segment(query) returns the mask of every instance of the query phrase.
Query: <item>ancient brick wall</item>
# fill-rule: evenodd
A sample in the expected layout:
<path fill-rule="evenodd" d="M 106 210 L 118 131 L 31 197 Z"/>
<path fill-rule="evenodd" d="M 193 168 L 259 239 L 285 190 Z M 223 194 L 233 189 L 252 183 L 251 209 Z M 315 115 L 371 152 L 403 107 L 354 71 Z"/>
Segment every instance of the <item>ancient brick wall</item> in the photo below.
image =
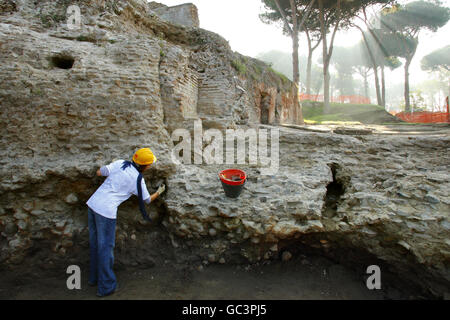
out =
<path fill-rule="evenodd" d="M 187 3 L 179 5 L 170 7 L 164 6 L 160 6 L 153 9 L 159 17 L 172 23 L 181 25 L 189 27 L 199 27 L 200 21 L 199 23 L 198 11 L 197 7 L 191 3 Z"/>

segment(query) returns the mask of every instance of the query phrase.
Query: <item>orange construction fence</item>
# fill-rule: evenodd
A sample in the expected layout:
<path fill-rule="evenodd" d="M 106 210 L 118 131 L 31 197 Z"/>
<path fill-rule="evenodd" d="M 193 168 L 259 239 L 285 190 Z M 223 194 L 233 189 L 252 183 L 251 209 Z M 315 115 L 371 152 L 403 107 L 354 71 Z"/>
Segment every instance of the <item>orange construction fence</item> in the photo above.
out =
<path fill-rule="evenodd" d="M 407 122 L 420 123 L 437 123 L 439 122 L 450 123 L 450 114 L 447 112 L 417 112 L 409 113 L 402 112 L 395 114 L 395 116 Z"/>
<path fill-rule="evenodd" d="M 394 115 L 403 120 L 408 122 L 421 123 L 450 123 L 449 102 L 449 97 L 446 97 L 446 106 L 447 112 L 417 112 L 409 113 L 401 112 Z"/>
<path fill-rule="evenodd" d="M 323 95 L 317 95 L 305 94 L 301 93 L 300 95 L 299 93 L 299 100 L 301 101 L 305 100 L 316 101 L 323 101 Z"/>
<path fill-rule="evenodd" d="M 370 99 L 364 96 L 356 95 L 341 95 L 337 97 L 332 97 L 329 99 L 333 102 L 343 103 L 360 104 L 370 104 Z M 324 99 L 323 95 L 314 95 L 301 93 L 299 96 L 299 100 L 302 101 L 306 100 L 315 101 L 323 101 Z"/>

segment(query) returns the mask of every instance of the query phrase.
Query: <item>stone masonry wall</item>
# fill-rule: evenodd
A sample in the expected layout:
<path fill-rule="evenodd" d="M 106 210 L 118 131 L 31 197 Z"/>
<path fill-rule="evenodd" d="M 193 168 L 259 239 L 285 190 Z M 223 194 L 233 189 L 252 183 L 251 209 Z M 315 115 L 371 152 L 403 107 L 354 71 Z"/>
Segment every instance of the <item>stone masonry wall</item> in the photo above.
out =
<path fill-rule="evenodd" d="M 198 10 L 196 6 L 191 3 L 183 4 L 171 7 L 163 6 L 157 6 L 153 9 L 158 16 L 164 20 L 166 20 L 172 23 L 190 27 L 199 27 Z"/>
<path fill-rule="evenodd" d="M 135 150 L 143 146 L 150 146 L 159 160 L 146 176 L 150 191 L 154 191 L 158 184 L 174 172 L 174 166 L 170 160 L 170 151 L 173 146 L 170 136 L 173 129 L 185 127 L 193 117 L 202 117 L 209 126 L 234 126 L 238 122 L 258 122 L 255 102 L 250 95 L 241 98 L 241 91 L 236 87 L 238 72 L 230 65 L 235 56 L 224 39 L 214 33 L 199 29 L 173 25 L 158 18 L 144 1 L 76 1 L 81 10 L 81 29 L 69 30 L 66 24 L 66 10 L 71 1 L 10 1 L 0 6 L 0 135 L 0 266 L 34 265 L 50 266 L 73 257 L 80 258 L 80 252 L 87 249 L 86 201 L 103 180 L 95 177 L 96 168 L 118 158 L 129 159 Z M 135 263 L 147 256 L 159 256 L 154 252 L 138 255 L 135 250 L 147 250 L 148 245 L 137 246 L 138 241 L 151 238 L 146 232 L 136 238 L 137 229 L 157 227 L 145 225 L 138 212 L 136 202 L 131 199 L 121 207 L 122 212 L 117 234 L 118 258 Z M 149 209 L 156 222 L 165 211 L 164 201 L 158 201 Z M 244 86 L 247 92 L 252 92 L 253 81 Z M 205 107 L 215 105 L 215 114 Z M 161 247 L 161 257 L 170 253 Z M 275 77 L 272 86 L 278 87 L 276 76 L 268 70 Z M 281 86 L 278 91 L 283 94 Z"/>

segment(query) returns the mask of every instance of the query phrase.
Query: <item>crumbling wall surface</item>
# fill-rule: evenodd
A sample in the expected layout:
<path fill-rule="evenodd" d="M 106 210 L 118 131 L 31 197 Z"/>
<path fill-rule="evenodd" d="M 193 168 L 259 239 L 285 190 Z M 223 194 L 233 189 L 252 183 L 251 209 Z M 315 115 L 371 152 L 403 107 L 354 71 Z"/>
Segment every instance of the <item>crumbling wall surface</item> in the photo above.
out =
<path fill-rule="evenodd" d="M 198 11 L 197 7 L 191 3 L 188 3 L 170 7 L 156 3 L 149 3 L 149 5 L 152 9 L 159 17 L 172 23 L 190 27 L 199 27 L 200 21 L 199 23 Z"/>
<path fill-rule="evenodd" d="M 235 54 L 223 38 L 209 31 L 171 24 L 158 18 L 145 0 L 17 1 L 0 1 L 0 151 L 0 266 L 38 265 L 49 266 L 80 256 L 87 247 L 86 201 L 103 180 L 94 175 L 98 167 L 118 158 L 129 159 L 135 150 L 143 146 L 150 146 L 160 159 L 146 175 L 151 192 L 175 170 L 170 157 L 172 130 L 189 126 L 189 119 L 202 117 L 205 126 L 225 128 L 241 123 L 258 122 L 256 106 L 252 97 L 243 96 L 239 83 L 245 87 L 244 91 L 252 92 L 254 83 L 244 84 L 236 81 L 238 73 L 231 63 Z M 141 228 L 153 228 L 142 221 L 135 202 L 131 200 L 122 206 L 117 234 L 118 259 L 122 249 L 124 263 L 146 263 L 149 236 Z M 67 7 L 75 4 L 80 8 L 81 28 L 69 29 Z M 165 203 L 159 200 L 149 208 L 157 223 L 159 215 L 165 212 Z M 161 246 L 159 254 L 165 258 L 170 253 Z M 266 65 L 266 72 L 276 78 Z M 166 234 L 160 237 L 161 242 L 166 240 Z M 278 87 L 275 80 L 271 86 Z"/>
<path fill-rule="evenodd" d="M 96 168 L 116 158 L 129 159 L 133 151 L 142 146 L 150 146 L 159 157 L 166 158 L 171 142 L 163 123 L 163 109 L 159 93 L 160 89 L 159 74 L 160 47 L 157 39 L 148 38 L 144 40 L 120 34 L 114 36 L 98 27 L 87 26 L 81 30 L 72 32 L 58 25 L 48 26 L 47 16 L 58 16 L 58 2 L 42 3 L 42 7 L 33 7 L 33 1 L 22 2 L 21 15 L 8 15 L 1 17 L 0 26 L 1 49 L 0 114 L 1 148 L 0 213 L 1 243 L 0 261 L 1 265 L 39 265 L 45 267 L 78 255 L 87 246 L 86 211 L 85 203 L 101 182 L 95 175 Z M 126 226 L 139 218 L 134 207 L 125 209 L 124 224 L 118 228 L 118 246 L 135 232 Z M 170 174 L 170 165 L 161 160 L 149 174 L 155 191 L 155 183 Z"/>
<path fill-rule="evenodd" d="M 396 268 L 399 277 L 426 288 L 438 296 L 449 289 L 450 227 L 449 219 L 450 207 L 449 195 L 450 177 L 448 170 L 450 159 L 447 149 L 450 137 L 446 135 L 437 137 L 352 136 L 329 133 L 318 133 L 282 128 L 280 132 L 280 160 L 278 173 L 270 176 L 261 175 L 260 168 L 253 166 L 238 166 L 247 172 L 249 178 L 238 200 L 225 197 L 217 177 L 222 166 L 186 166 L 177 168 L 177 172 L 168 179 L 170 187 L 166 200 L 168 214 L 163 223 L 170 231 L 180 237 L 180 242 L 202 239 L 205 248 L 204 257 L 213 261 L 235 259 L 238 255 L 255 262 L 280 256 L 285 249 L 304 244 L 322 249 L 324 253 L 340 248 L 355 248 L 364 251 Z M 365 263 L 377 264 L 376 258 Z"/>
<path fill-rule="evenodd" d="M 142 220 L 134 198 L 120 206 L 116 240 L 117 263 L 127 265 L 149 265 L 166 260 L 188 262 L 203 260 L 213 262 L 254 261 L 277 258 L 288 245 L 303 243 L 325 249 L 357 247 L 398 268 L 406 276 L 421 271 L 412 280 L 436 295 L 442 295 L 449 286 L 449 172 L 448 136 L 406 137 L 373 136 L 357 137 L 280 128 L 280 162 L 277 174 L 265 177 L 257 165 L 240 165 L 250 176 L 238 201 L 224 197 L 217 174 L 223 165 L 174 165 L 171 156 L 173 130 L 180 128 L 192 129 L 194 119 L 202 119 L 203 129 L 254 128 L 262 119 L 270 124 L 289 122 L 293 118 L 291 83 L 279 77 L 265 64 L 233 52 L 223 38 L 209 31 L 171 24 L 158 18 L 144 0 L 76 1 L 81 10 L 82 28 L 73 30 L 67 28 L 66 10 L 71 1 L 54 1 L 5 1 L 0 7 L 0 267 L 42 268 L 87 262 L 88 239 L 86 201 L 103 180 L 94 175 L 98 167 L 116 158 L 129 159 L 138 147 L 151 146 L 159 160 L 145 176 L 152 193 L 160 182 L 167 182 L 167 193 L 148 208 L 155 221 L 150 224 Z"/>

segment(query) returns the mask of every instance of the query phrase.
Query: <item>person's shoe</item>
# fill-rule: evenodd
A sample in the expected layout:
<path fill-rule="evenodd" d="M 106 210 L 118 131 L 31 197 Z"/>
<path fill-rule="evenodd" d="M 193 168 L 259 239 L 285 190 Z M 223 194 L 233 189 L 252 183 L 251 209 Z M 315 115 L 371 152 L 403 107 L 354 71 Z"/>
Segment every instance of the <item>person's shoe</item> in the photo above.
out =
<path fill-rule="evenodd" d="M 109 293 L 108 293 L 104 295 L 102 295 L 97 292 L 96 296 L 99 297 L 104 297 L 109 296 L 113 294 L 118 292 L 120 289 L 118 284 L 117 284 L 115 289 Z"/>

